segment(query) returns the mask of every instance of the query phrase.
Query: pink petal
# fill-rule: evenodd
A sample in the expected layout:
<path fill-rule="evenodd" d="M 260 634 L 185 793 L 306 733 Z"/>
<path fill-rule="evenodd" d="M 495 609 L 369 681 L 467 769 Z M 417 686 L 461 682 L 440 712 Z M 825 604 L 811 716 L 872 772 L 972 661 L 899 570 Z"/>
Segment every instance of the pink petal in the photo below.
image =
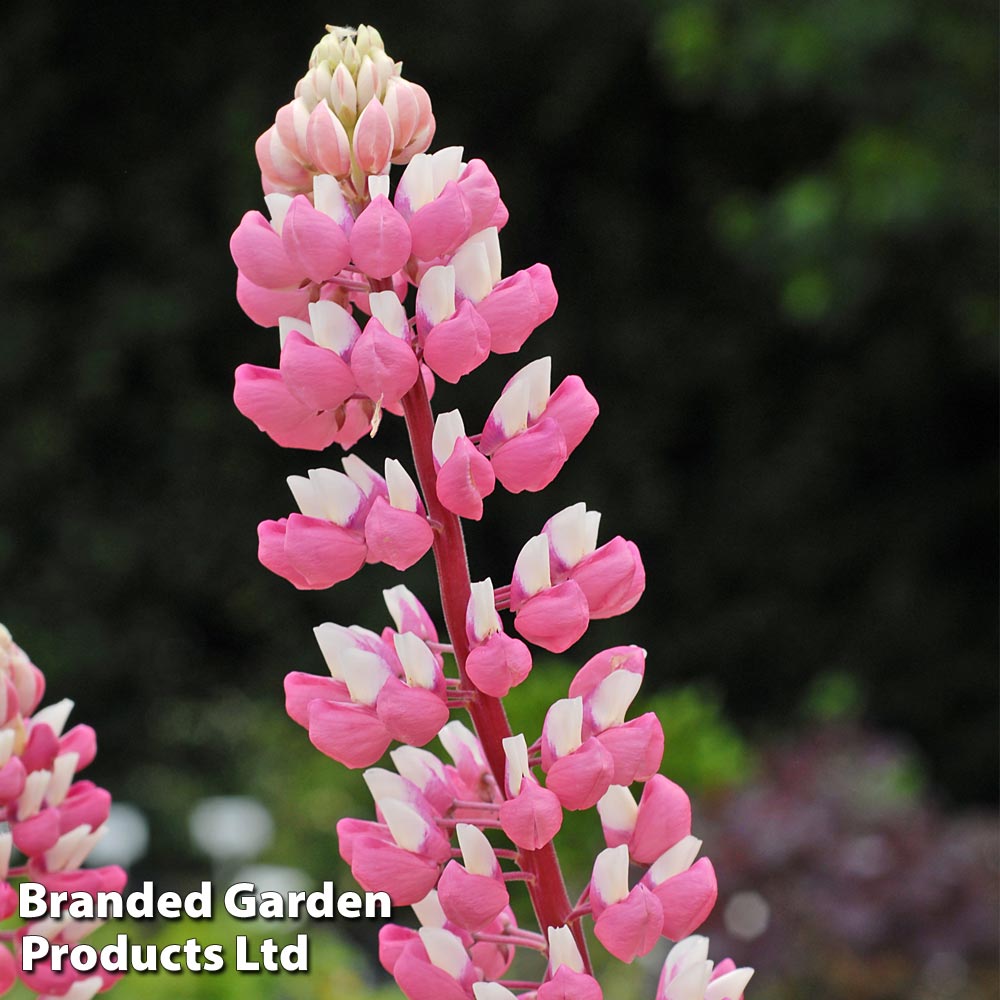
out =
<path fill-rule="evenodd" d="M 399 570 L 404 570 L 415 564 L 433 545 L 434 533 L 426 518 L 420 514 L 392 507 L 385 498 L 380 496 L 374 502 L 365 524 L 365 538 L 372 561 L 384 562 Z"/>
<path fill-rule="evenodd" d="M 279 371 L 254 365 L 245 364 L 236 369 L 234 401 L 239 411 L 282 447 L 323 450 L 336 439 L 338 432 L 337 418 L 333 412 L 316 412 L 290 393 Z"/>
<path fill-rule="evenodd" d="M 455 181 L 449 181 L 436 198 L 423 206 L 409 218 L 409 224 L 412 240 L 412 253 L 421 260 L 429 261 L 455 251 L 471 233 L 471 214 Z"/>
<path fill-rule="evenodd" d="M 663 907 L 662 935 L 676 941 L 689 935 L 703 923 L 714 906 L 718 892 L 715 871 L 709 859 L 701 858 L 688 869 L 654 887 L 653 891 Z"/>
<path fill-rule="evenodd" d="M 24 855 L 32 857 L 42 854 L 55 844 L 60 835 L 59 812 L 53 808 L 46 808 L 27 820 L 11 823 L 10 827 L 15 847 Z"/>
<path fill-rule="evenodd" d="M 614 784 L 628 785 L 637 780 L 644 781 L 652 777 L 659 769 L 664 751 L 664 739 L 662 726 L 655 714 L 651 712 L 621 725 L 612 727 L 600 733 L 595 737 L 609 751 L 615 762 Z"/>
<path fill-rule="evenodd" d="M 456 443 L 454 450 L 438 471 L 436 482 L 436 493 L 444 507 L 461 517 L 480 521 L 483 513 L 483 498 L 491 494 L 495 487 L 495 476 L 490 461 L 478 451 L 467 437 L 461 437 Z"/>
<path fill-rule="evenodd" d="M 485 361 L 490 352 L 490 329 L 470 301 L 464 299 L 453 316 L 433 326 L 427 334 L 424 345 L 424 360 L 437 375 L 454 384 Z"/>
<path fill-rule="evenodd" d="M 537 850 L 551 841 L 562 825 L 562 808 L 558 798 L 553 792 L 538 785 L 537 781 L 525 777 L 517 797 L 503 801 L 499 811 L 499 819 L 505 833 L 519 847 L 526 850 Z"/>
<path fill-rule="evenodd" d="M 563 964 L 557 971 L 551 980 L 541 985 L 537 992 L 536 1000 L 603 1000 L 603 994 L 600 986 L 594 978 L 584 973 L 576 973 Z"/>
<path fill-rule="evenodd" d="M 78 754 L 77 772 L 81 771 L 91 763 L 96 755 L 96 734 L 92 727 L 83 723 L 75 726 L 62 736 L 59 742 L 59 754 L 74 752 Z"/>
<path fill-rule="evenodd" d="M 491 459 L 496 477 L 508 492 L 517 493 L 524 491 L 537 492 L 552 482 L 566 461 L 567 453 L 566 444 L 561 430 L 555 421 L 545 418 L 502 444 L 493 453 Z"/>
<path fill-rule="evenodd" d="M 638 956 L 645 955 L 655 947 L 661 935 L 663 916 L 663 908 L 657 896 L 641 883 L 633 888 L 626 899 L 607 907 L 595 921 L 594 933 L 610 953 L 623 962 L 630 963 Z"/>
<path fill-rule="evenodd" d="M 353 854 L 354 846 L 361 838 L 370 837 L 389 843 L 393 842 L 391 834 L 386 826 L 377 822 L 346 817 L 338 821 L 336 825 L 339 853 L 346 864 L 351 865 L 353 861 Z"/>
<path fill-rule="evenodd" d="M 478 303 L 476 308 L 491 330 L 491 350 L 495 353 L 515 353 L 520 349 L 537 324 L 535 319 L 541 308 L 528 272 L 522 270 L 498 283 L 489 294 Z"/>
<path fill-rule="evenodd" d="M 411 235 L 407 223 L 384 195 L 377 195 L 356 220 L 350 235 L 350 242 L 354 263 L 370 277 L 379 279 L 389 277 L 405 265 L 411 253 Z"/>
<path fill-rule="evenodd" d="M 646 653 L 642 648 L 634 645 L 622 645 L 603 650 L 590 658 L 576 674 L 569 688 L 569 698 L 586 697 L 594 692 L 600 683 L 615 670 L 622 669 L 631 670 L 643 677 Z"/>
<path fill-rule="evenodd" d="M 308 726 L 310 742 L 325 755 L 352 769 L 368 767 L 376 763 L 390 746 L 391 739 L 384 726 L 370 707 L 351 703 L 313 700 L 308 707 Z"/>
<path fill-rule="evenodd" d="M 412 942 L 420 940 L 417 931 L 413 929 L 392 924 L 386 924 L 379 929 L 378 944 L 379 962 L 391 976 L 395 965 L 406 946 Z"/>
<path fill-rule="evenodd" d="M 471 873 L 455 861 L 450 861 L 444 869 L 437 886 L 440 903 L 448 919 L 464 929 L 473 932 L 483 930 L 509 904 L 509 894 L 501 879 Z"/>
<path fill-rule="evenodd" d="M 351 356 L 351 370 L 362 392 L 376 402 L 381 399 L 384 405 L 396 404 L 415 383 L 419 373 L 419 364 L 411 346 L 407 342 L 392 335 L 377 320 L 373 319 L 366 324 L 364 331 L 355 344 Z"/>
<path fill-rule="evenodd" d="M 61 835 L 69 832 L 78 826 L 87 825 L 93 830 L 98 829 L 109 817 L 111 805 L 111 796 L 108 791 L 89 782 L 78 782 L 70 790 L 58 808 L 59 818 L 59 830 Z"/>
<path fill-rule="evenodd" d="M 579 376 L 571 375 L 564 379 L 551 395 L 545 407 L 545 416 L 554 420 L 559 424 L 566 442 L 567 455 L 572 453 L 581 442 L 592 426 L 599 412 L 599 407 L 595 398 L 587 390 Z"/>
<path fill-rule="evenodd" d="M 29 733 L 27 742 L 20 755 L 22 762 L 29 773 L 37 770 L 50 769 L 58 750 L 58 741 L 50 726 L 44 723 L 32 725 Z"/>
<path fill-rule="evenodd" d="M 589 611 L 586 598 L 574 581 L 570 580 L 543 591 L 528 599 L 521 607 L 515 617 L 515 627 L 525 639 L 555 653 L 563 652 L 575 643 L 586 631 L 589 621 Z"/>
<path fill-rule="evenodd" d="M 488 637 L 484 643 L 472 649 L 466 660 L 465 669 L 468 676 L 477 689 L 490 696 L 500 698 L 505 697 L 511 688 L 520 684 L 531 672 L 532 662 L 529 650 L 523 642 L 502 632 L 495 632 Z"/>
<path fill-rule="evenodd" d="M 18 798 L 24 790 L 26 778 L 26 770 L 18 757 L 12 756 L 0 769 L 0 804 L 7 804 Z"/>
<path fill-rule="evenodd" d="M 391 121 L 380 101 L 376 98 L 369 101 L 361 113 L 355 126 L 353 141 L 353 148 L 356 160 L 364 174 L 375 175 L 384 173 L 388 167 L 395 143 Z"/>
<path fill-rule="evenodd" d="M 458 182 L 458 188 L 462 195 L 470 216 L 470 233 L 476 233 L 490 226 L 499 204 L 499 187 L 494 177 L 482 159 L 472 159 L 468 163 Z"/>
<path fill-rule="evenodd" d="M 293 513 L 287 519 L 285 538 L 285 554 L 290 564 L 306 581 L 308 589 L 325 589 L 350 578 L 364 565 L 367 549 L 359 534 L 328 521 Z"/>
<path fill-rule="evenodd" d="M 645 572 L 637 546 L 617 536 L 578 563 L 571 571 L 571 576 L 580 586 L 586 595 L 590 609 L 590 616 L 595 619 L 609 618 L 627 612 L 637 603 L 645 588 Z"/>
<path fill-rule="evenodd" d="M 347 134 L 341 122 L 333 113 L 326 101 L 320 101 L 310 115 L 306 130 L 306 153 L 312 162 L 321 172 L 339 177 L 349 174 L 351 167 L 351 147 Z"/>
<path fill-rule="evenodd" d="M 436 736 L 442 727 L 448 722 L 450 715 L 446 702 L 435 692 L 420 688 L 412 688 L 395 678 L 390 678 L 380 691 L 376 706 L 377 715 L 394 740 L 413 746 L 423 746 Z"/>
<path fill-rule="evenodd" d="M 305 406 L 314 411 L 338 409 L 357 388 L 354 376 L 348 364 L 336 353 L 311 341 L 294 329 L 288 335 L 280 357 L 280 372 L 286 388 Z"/>
<path fill-rule="evenodd" d="M 446 972 L 430 963 L 422 944 L 418 941 L 405 948 L 395 963 L 393 974 L 400 989 L 409 1000 L 468 1000 L 473 994 Z"/>
<path fill-rule="evenodd" d="M 309 581 L 292 565 L 285 551 L 285 541 L 287 526 L 287 518 L 276 520 L 269 520 L 261 522 L 258 527 L 258 558 L 262 565 L 290 582 L 299 590 L 310 589 Z"/>
<path fill-rule="evenodd" d="M 282 238 L 260 212 L 250 211 L 245 214 L 230 240 L 230 249 L 233 259 L 242 275 L 253 284 L 266 289 L 280 289 L 300 284 L 306 273 L 300 265 L 288 257 Z"/>
<path fill-rule="evenodd" d="M 302 672 L 294 671 L 287 674 L 284 681 L 285 701 L 285 708 L 288 715 L 301 726 L 308 728 L 309 720 L 308 711 L 310 703 L 315 700 L 350 702 L 350 696 L 345 684 L 331 677 L 319 676 Z"/>
<path fill-rule="evenodd" d="M 615 765 L 612 756 L 596 739 L 590 738 L 575 751 L 554 761 L 546 776 L 546 787 L 556 794 L 564 808 L 573 811 L 593 808 L 614 781 Z"/>
<path fill-rule="evenodd" d="M 386 891 L 396 906 L 408 906 L 423 899 L 436 884 L 439 872 L 439 865 L 427 857 L 401 849 L 398 845 L 371 837 L 359 837 L 354 841 L 351 869 L 356 880 L 366 891 Z"/>
<path fill-rule="evenodd" d="M 691 833 L 691 804 L 687 794 L 681 787 L 660 774 L 654 774 L 645 784 L 640 802 L 636 823 L 629 842 L 630 856 L 640 864 L 652 864 L 668 849 Z"/>
<path fill-rule="evenodd" d="M 279 317 L 284 316 L 305 319 L 308 314 L 308 305 L 311 300 L 313 286 L 268 289 L 253 283 L 241 273 L 237 277 L 236 297 L 243 310 L 252 321 L 264 327 L 274 327 L 278 325 Z"/>
<path fill-rule="evenodd" d="M 352 448 L 359 440 L 370 432 L 374 410 L 373 403 L 368 399 L 351 398 L 345 403 L 343 409 L 337 411 L 337 419 L 341 423 L 333 441 L 346 450 Z"/>
<path fill-rule="evenodd" d="M 323 282 L 336 276 L 350 263 L 351 250 L 348 238 L 336 221 L 314 207 L 305 195 L 298 195 L 292 200 L 282 226 L 281 240 L 288 258 L 296 266 L 300 279 L 303 274 L 315 282 Z"/>

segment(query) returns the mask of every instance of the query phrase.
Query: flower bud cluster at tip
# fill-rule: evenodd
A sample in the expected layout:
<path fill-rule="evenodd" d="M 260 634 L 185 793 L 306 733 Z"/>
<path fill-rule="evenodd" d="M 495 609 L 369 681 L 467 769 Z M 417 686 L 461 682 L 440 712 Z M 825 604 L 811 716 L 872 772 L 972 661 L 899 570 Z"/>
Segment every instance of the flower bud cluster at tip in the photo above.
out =
<path fill-rule="evenodd" d="M 308 70 L 296 86 L 294 99 L 278 111 L 274 124 L 257 141 L 256 150 L 265 192 L 291 195 L 311 193 L 313 175 L 326 174 L 337 178 L 351 201 L 362 204 L 370 197 L 366 177 L 387 173 L 390 163 L 404 165 L 430 145 L 436 127 L 428 95 L 422 87 L 402 77 L 402 64 L 389 57 L 377 29 L 362 25 L 356 29 L 328 26 L 328 34 L 314 47 Z"/>
<path fill-rule="evenodd" d="M 118 866 L 83 869 L 88 854 L 105 833 L 111 804 L 110 793 L 90 782 L 75 777 L 96 755 L 96 738 L 92 727 L 80 725 L 65 729 L 73 703 L 67 699 L 39 709 L 45 690 L 44 675 L 13 640 L 9 631 L 0 623 L 0 831 L 0 919 L 7 920 L 17 913 L 18 895 L 12 880 L 23 878 L 44 885 L 49 892 L 119 892 L 125 887 L 126 873 Z M 43 997 L 68 995 L 85 1000 L 110 987 L 118 977 L 101 969 L 88 973 L 68 969 L 56 972 L 47 958 L 35 963 L 31 972 L 22 969 L 19 955 L 21 939 L 27 934 L 44 936 L 54 943 L 76 944 L 99 925 L 94 921 L 46 918 L 30 921 L 15 929 L 12 939 L 13 951 L 0 944 L 0 996 L 18 981 Z"/>

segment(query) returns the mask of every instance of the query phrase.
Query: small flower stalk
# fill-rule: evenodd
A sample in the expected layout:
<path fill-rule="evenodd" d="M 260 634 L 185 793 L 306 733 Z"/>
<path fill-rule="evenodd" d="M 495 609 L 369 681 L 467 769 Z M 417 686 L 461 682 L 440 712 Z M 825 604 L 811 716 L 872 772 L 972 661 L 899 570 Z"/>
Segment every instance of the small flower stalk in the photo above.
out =
<path fill-rule="evenodd" d="M 76 777 L 96 756 L 96 735 L 91 727 L 81 724 L 66 728 L 74 704 L 68 698 L 40 709 L 45 691 L 45 677 L 0 624 L 0 810 L 0 920 L 9 921 L 18 911 L 17 883 L 24 880 L 44 885 L 49 894 L 122 892 L 127 874 L 118 866 L 82 868 L 87 856 L 105 833 L 111 805 L 111 794 L 89 781 Z M 27 972 L 21 958 L 21 943 L 27 935 L 44 937 L 53 944 L 76 945 L 101 922 L 48 917 L 0 930 L 0 996 L 20 982 L 46 1000 L 57 997 L 86 1000 L 110 988 L 118 977 L 97 965 L 93 972 L 81 972 L 64 963 L 57 972 L 45 958 L 33 963 Z"/>
<path fill-rule="evenodd" d="M 509 216 L 490 168 L 455 146 L 429 152 L 435 124 L 428 95 L 387 55 L 378 31 L 362 28 L 328 28 L 294 94 L 256 144 L 267 212 L 248 211 L 231 239 L 239 301 L 253 322 L 278 329 L 276 369 L 243 364 L 236 372 L 235 404 L 258 428 L 283 447 L 323 451 L 335 443 L 348 453 L 288 479 L 294 510 L 259 527 L 259 559 L 298 589 L 328 589 L 378 561 L 404 571 L 432 550 L 439 575 L 443 633 L 421 601 L 402 584 L 384 592 L 391 625 L 380 631 L 325 622 L 314 630 L 326 673 L 290 673 L 285 681 L 286 709 L 320 751 L 348 768 L 362 769 L 374 803 L 374 819 L 343 818 L 337 826 L 340 853 L 360 885 L 414 909 L 420 929 L 386 924 L 380 933 L 380 959 L 409 1000 L 590 1000 L 602 997 L 582 932 L 585 919 L 607 953 L 626 964 L 672 940 L 655 1000 L 739 1000 L 752 971 L 708 960 L 706 939 L 695 935 L 718 895 L 715 874 L 691 828 L 691 806 L 685 791 L 661 774 L 663 729 L 655 715 L 630 712 L 643 678 L 647 652 L 633 645 L 607 649 L 588 660 L 532 733 L 512 733 L 501 699 L 531 678 L 532 646 L 563 654 L 597 621 L 630 611 L 645 589 L 645 570 L 636 545 L 620 536 L 601 541 L 601 515 L 581 502 L 553 514 L 525 543 L 513 566 L 471 579 L 461 522 L 482 520 L 495 490 L 540 492 L 557 476 L 598 417 L 599 406 L 578 375 L 567 374 L 554 386 L 551 358 L 532 359 L 512 378 L 486 413 L 432 410 L 435 385 L 468 377 L 492 355 L 517 353 L 555 310 L 558 297 L 548 268 L 540 263 L 505 277 L 499 236 Z M 570 900 L 555 849 L 565 812 L 590 810 L 606 841 L 576 902 Z M 389 414 L 405 419 L 413 464 L 390 455 L 377 470 L 349 451 Z M 537 955 L 534 981 L 504 979 L 518 949 Z M 528 894 L 538 926 L 519 927 L 510 903 L 513 893 Z M 443 760 L 430 748 L 436 738 L 447 755 Z"/>

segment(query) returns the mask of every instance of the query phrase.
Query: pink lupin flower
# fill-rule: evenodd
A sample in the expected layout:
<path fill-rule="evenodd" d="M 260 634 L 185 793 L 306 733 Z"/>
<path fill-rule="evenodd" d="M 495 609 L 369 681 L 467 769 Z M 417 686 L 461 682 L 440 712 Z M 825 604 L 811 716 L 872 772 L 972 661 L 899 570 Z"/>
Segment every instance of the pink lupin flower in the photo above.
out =
<path fill-rule="evenodd" d="M 466 617 L 466 630 L 470 648 L 465 667 L 468 677 L 479 690 L 494 697 L 505 697 L 511 688 L 521 683 L 531 671 L 532 663 L 530 652 L 523 642 L 504 633 L 500 618 L 496 611 L 492 580 L 473 582 Z"/>
<path fill-rule="evenodd" d="M 539 987 L 536 996 L 537 1000 L 603 1000 L 603 992 L 595 979 L 584 971 L 583 960 L 569 927 L 548 927 L 549 956 L 548 967 L 549 979 Z"/>
<path fill-rule="evenodd" d="M 403 307 L 394 291 L 369 294 L 369 302 L 372 315 L 361 336 L 355 344 L 351 356 L 351 368 L 358 385 L 365 394 L 383 405 L 397 404 L 418 378 L 419 364 L 409 341 L 410 333 Z"/>
<path fill-rule="evenodd" d="M 336 442 L 348 448 L 371 427 L 372 406 L 368 401 L 351 397 L 357 386 L 348 362 L 353 345 L 361 332 L 350 313 L 335 302 L 325 300 L 308 305 L 310 322 L 283 316 L 279 321 L 282 348 L 278 371 L 253 365 L 242 365 L 237 369 L 234 399 L 239 410 L 281 446 L 321 450 Z"/>
<path fill-rule="evenodd" d="M 552 652 L 563 652 L 576 642 L 586 631 L 590 617 L 587 600 L 582 590 L 574 580 L 567 580 L 553 585 L 549 561 L 549 544 L 545 535 L 536 535 L 525 544 L 516 561 L 511 585 L 510 608 L 515 611 L 515 626 L 524 638 Z"/>
<path fill-rule="evenodd" d="M 695 861 L 702 842 L 694 837 L 687 835 L 661 855 L 648 870 L 642 881 L 659 899 L 663 910 L 662 935 L 676 941 L 688 935 L 705 920 L 715 903 L 718 892 L 716 876 L 711 862 L 706 858 Z"/>
<path fill-rule="evenodd" d="M 480 739 L 459 720 L 453 720 L 443 727 L 438 735 L 442 745 L 453 761 L 457 777 L 468 792 L 468 798 L 490 801 L 494 798 L 491 792 L 484 792 L 492 775 Z"/>
<path fill-rule="evenodd" d="M 599 512 L 587 510 L 585 504 L 577 503 L 554 515 L 543 527 L 542 533 L 549 538 L 553 579 L 570 579 L 576 582 L 586 596 L 591 619 L 599 619 L 616 616 L 630 610 L 637 602 L 645 587 L 645 573 L 637 547 L 619 536 L 599 548 L 596 544 L 600 517 Z"/>
<path fill-rule="evenodd" d="M 550 790 L 541 786 L 530 770 L 526 742 L 522 734 L 503 739 L 503 747 L 506 757 L 505 789 L 507 797 L 500 807 L 499 819 L 505 833 L 517 846 L 527 850 L 537 850 L 550 842 L 562 825 L 562 808 L 558 797 Z"/>
<path fill-rule="evenodd" d="M 366 520 L 374 500 L 383 496 L 388 489 L 380 477 L 367 476 L 368 470 L 356 457 L 342 463 L 348 472 L 363 466 L 366 472 L 361 485 L 350 475 L 327 469 L 310 469 L 308 477 L 290 476 L 288 483 L 301 512 L 276 521 L 263 521 L 259 527 L 259 558 L 262 564 L 300 589 L 325 589 L 350 577 L 361 568 L 369 554 L 364 535 Z"/>
<path fill-rule="evenodd" d="M 575 375 L 563 382 L 555 394 L 550 393 L 551 373 L 551 358 L 546 357 L 533 362 L 523 368 L 507 383 L 484 428 L 480 448 L 490 457 L 498 478 L 509 492 L 534 491 L 542 489 L 554 479 L 570 454 L 580 442 L 596 418 L 598 411 L 596 402 Z M 553 399 L 558 405 L 549 407 Z"/>
<path fill-rule="evenodd" d="M 418 286 L 416 304 L 417 329 L 423 349 L 424 360 L 439 376 L 454 384 L 485 361 L 490 351 L 490 329 L 469 301 L 464 300 L 456 304 L 454 267 L 435 265 L 425 271 Z"/>
<path fill-rule="evenodd" d="M 125 871 L 115 865 L 81 870 L 89 853 L 105 833 L 111 802 L 109 794 L 89 781 L 74 781 L 75 775 L 94 758 L 95 743 L 91 727 L 79 726 L 62 735 L 74 703 L 67 699 L 38 710 L 45 688 L 43 675 L 0 624 L 0 822 L 0 917 L 7 921 L 17 913 L 17 894 L 8 879 L 18 875 L 44 885 L 49 892 L 81 892 L 92 896 L 99 891 L 122 891 L 126 881 Z M 43 919 L 8 929 L 7 938 L 14 950 L 0 947 L 0 992 L 6 992 L 18 977 L 28 988 L 45 995 L 87 998 L 111 985 L 115 976 L 82 973 L 69 967 L 56 973 L 48 960 L 37 963 L 31 972 L 22 969 L 19 954 L 21 940 L 25 934 L 40 934 L 57 943 L 76 944 L 97 925 L 86 921 Z M 11 867 L 14 846 L 25 856 Z"/>
<path fill-rule="evenodd" d="M 440 663 L 420 637 L 411 633 L 398 633 L 393 636 L 394 647 L 403 671 L 403 677 L 391 676 L 380 690 L 376 708 L 378 716 L 392 737 L 402 743 L 420 747 L 430 741 L 447 722 L 450 715 L 445 696 L 445 682 Z"/>
<path fill-rule="evenodd" d="M 425 641 L 436 643 L 438 639 L 438 633 L 433 621 L 424 606 L 408 588 L 401 584 L 383 591 L 383 598 L 397 631 L 413 633 Z"/>
<path fill-rule="evenodd" d="M 385 459 L 385 480 L 388 488 L 387 496 L 376 496 L 365 523 L 365 537 L 370 557 L 376 561 L 384 562 L 399 570 L 407 569 L 420 559 L 433 545 L 434 534 L 426 516 L 426 511 L 412 480 L 396 459 Z"/>
<path fill-rule="evenodd" d="M 543 727 L 541 744 L 542 766 L 546 774 L 546 787 L 556 794 L 565 809 L 579 810 L 592 808 L 608 790 L 615 772 L 615 762 L 607 750 L 594 738 L 582 740 L 583 702 L 581 698 L 559 699 L 548 710 Z"/>
<path fill-rule="evenodd" d="M 432 451 L 437 472 L 436 491 L 438 498 L 446 508 L 459 516 L 474 520 L 481 520 L 483 512 L 483 498 L 491 494 L 495 486 L 495 477 L 490 463 L 475 447 L 465 433 L 464 424 L 458 409 L 438 415 L 432 440 Z"/>
<path fill-rule="evenodd" d="M 656 774 L 646 782 L 638 805 L 627 787 L 613 784 L 597 805 L 606 842 L 610 848 L 625 844 L 630 856 L 636 863 L 650 865 L 668 849 L 691 833 L 691 806 L 689 798 L 682 788 L 662 775 Z"/>
<path fill-rule="evenodd" d="M 478 976 L 461 939 L 450 931 L 443 928 L 424 927 L 418 932 L 419 937 L 406 945 L 394 964 L 393 974 L 400 988 L 409 1000 L 468 1000 L 472 995 L 472 985 Z"/>
<path fill-rule="evenodd" d="M 463 858 L 463 864 L 451 860 L 446 866 L 436 887 L 442 909 L 451 921 L 469 931 L 479 931 L 492 922 L 509 905 L 509 896 L 494 850 L 482 832 L 472 825 L 460 823 L 455 828 Z"/>
<path fill-rule="evenodd" d="M 351 849 L 351 871 L 358 883 L 368 891 L 386 891 L 395 905 L 410 905 L 425 897 L 437 882 L 441 865 L 450 858 L 450 842 L 413 807 L 395 799 L 384 799 L 379 806 L 387 827 L 388 837 L 362 835 L 354 838 Z"/>
<path fill-rule="evenodd" d="M 647 954 L 659 942 L 663 913 L 661 902 L 650 889 L 641 883 L 629 889 L 629 852 L 625 845 L 601 851 L 595 862 L 590 885 L 590 898 L 595 924 L 594 933 L 610 953 L 623 962 L 630 963 L 635 957 Z"/>
<path fill-rule="evenodd" d="M 662 969 L 655 1000 L 742 1000 L 743 993 L 754 972 L 752 968 L 737 968 L 731 960 L 726 959 L 713 969 L 713 964 L 708 958 L 709 943 L 707 938 L 695 935 L 678 941 L 669 952 Z"/>

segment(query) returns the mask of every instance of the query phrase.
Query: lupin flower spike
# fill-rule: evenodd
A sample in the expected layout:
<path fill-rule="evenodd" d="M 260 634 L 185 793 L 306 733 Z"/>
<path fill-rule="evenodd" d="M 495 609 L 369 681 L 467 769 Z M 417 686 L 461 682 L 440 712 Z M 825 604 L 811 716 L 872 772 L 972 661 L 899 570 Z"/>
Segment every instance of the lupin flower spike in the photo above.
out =
<path fill-rule="evenodd" d="M 690 937 L 716 901 L 715 872 L 691 832 L 691 807 L 684 791 L 660 773 L 664 731 L 653 712 L 628 717 L 644 675 L 646 652 L 635 646 L 612 647 L 589 659 L 532 734 L 512 733 L 501 700 L 533 669 L 529 643 L 559 654 L 569 649 L 595 621 L 628 612 L 644 592 L 645 572 L 636 544 L 617 536 L 599 545 L 600 515 L 581 501 L 553 515 L 524 545 L 504 586 L 493 587 L 501 572 L 471 580 L 461 520 L 480 521 L 498 484 L 511 493 L 544 489 L 582 443 L 598 414 L 598 404 L 577 375 L 565 376 L 553 391 L 551 358 L 531 360 L 509 380 L 491 408 L 470 424 L 457 409 L 434 414 L 430 402 L 436 378 L 453 384 L 475 372 L 492 354 L 516 353 L 556 309 L 557 296 L 548 267 L 539 263 L 504 278 L 499 234 L 509 219 L 495 179 L 485 164 L 456 146 L 428 151 L 435 127 L 429 97 L 388 55 L 377 30 L 328 28 L 294 94 L 256 144 L 267 212 L 248 211 L 231 239 L 239 300 L 252 321 L 279 329 L 277 369 L 243 365 L 236 371 L 235 405 L 280 446 L 321 451 L 334 444 L 350 450 L 389 413 L 405 419 L 415 476 L 394 456 L 372 468 L 355 455 L 288 480 L 298 511 L 259 526 L 259 561 L 300 590 L 337 586 L 371 562 L 406 570 L 433 548 L 440 587 L 443 637 L 421 602 L 400 583 L 384 592 L 393 627 L 380 633 L 326 622 L 315 631 L 328 674 L 290 673 L 285 680 L 286 709 L 322 753 L 363 773 L 376 807 L 374 819 L 342 818 L 337 825 L 340 853 L 361 885 L 414 908 L 421 930 L 387 924 L 379 934 L 379 959 L 411 1000 L 601 1000 L 581 924 L 589 917 L 600 945 L 623 963 L 650 952 L 663 936 L 678 941 L 668 955 L 654 1000 L 738 1000 L 752 972 L 727 961 L 713 968 L 704 938 Z M 565 810 L 597 810 L 606 843 L 575 906 L 569 898 L 555 849 Z M 518 948 L 538 955 L 534 981 L 502 980 Z M 538 929 L 519 928 L 510 906 L 511 892 L 527 891 Z M 436 736 L 450 763 L 431 750 Z M 452 716 L 467 711 L 472 728 Z"/>
<path fill-rule="evenodd" d="M 96 756 L 96 738 L 92 728 L 83 724 L 65 729 L 73 704 L 68 698 L 40 710 L 46 679 L 0 623 L 0 807 L 4 833 L 0 833 L 0 919 L 7 920 L 16 914 L 18 894 L 14 884 L 23 878 L 44 885 L 49 893 L 81 892 L 93 896 L 99 892 L 122 892 L 127 874 L 117 865 L 83 869 L 87 856 L 105 833 L 111 804 L 111 794 L 88 781 L 75 778 Z M 92 973 L 81 972 L 65 964 L 57 972 L 47 957 L 35 962 L 27 972 L 20 961 L 20 942 L 25 935 L 40 935 L 57 944 L 75 944 L 97 925 L 92 922 L 44 917 L 4 931 L 4 939 L 14 950 L 0 943 L 0 995 L 7 993 L 18 980 L 45 1000 L 55 996 L 71 996 L 76 1000 L 86 1000 L 111 987 L 119 976 L 105 972 L 99 964 Z M 14 864 L 14 848 L 24 859 Z"/>

